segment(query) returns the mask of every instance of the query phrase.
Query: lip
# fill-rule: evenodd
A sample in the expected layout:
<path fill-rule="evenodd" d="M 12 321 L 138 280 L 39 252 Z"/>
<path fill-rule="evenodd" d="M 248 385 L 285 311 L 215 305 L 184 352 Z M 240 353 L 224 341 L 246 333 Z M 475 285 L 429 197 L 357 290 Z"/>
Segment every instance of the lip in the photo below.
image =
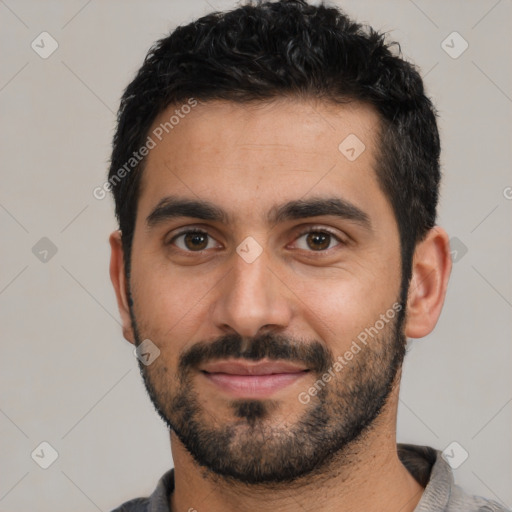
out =
<path fill-rule="evenodd" d="M 279 361 L 262 361 L 258 362 L 240 361 L 231 361 L 218 361 L 207 364 L 200 368 L 202 374 L 209 382 L 228 394 L 243 398 L 262 398 L 270 396 L 275 392 L 292 384 L 309 372 L 307 368 L 292 363 Z"/>
<path fill-rule="evenodd" d="M 274 374 L 295 373 L 307 370 L 306 367 L 297 365 L 286 361 L 278 361 L 264 360 L 256 362 L 252 361 L 232 360 L 224 360 L 222 361 L 215 361 L 202 366 L 200 369 L 208 373 L 221 373 L 233 375 L 267 375 Z"/>

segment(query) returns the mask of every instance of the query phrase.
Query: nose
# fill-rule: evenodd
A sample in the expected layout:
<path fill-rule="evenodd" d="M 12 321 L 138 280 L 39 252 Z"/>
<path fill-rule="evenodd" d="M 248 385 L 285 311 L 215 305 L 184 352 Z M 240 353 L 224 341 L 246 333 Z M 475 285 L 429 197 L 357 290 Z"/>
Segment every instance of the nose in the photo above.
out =
<path fill-rule="evenodd" d="M 271 330 L 281 331 L 289 325 L 292 314 L 292 304 L 290 298 L 291 293 L 275 271 L 270 268 L 264 251 L 255 261 L 249 263 L 237 254 L 233 254 L 233 264 L 231 269 L 219 284 L 218 297 L 213 306 L 213 321 L 218 328 L 225 332 L 235 332 L 244 337 L 253 337 L 265 330 Z"/>

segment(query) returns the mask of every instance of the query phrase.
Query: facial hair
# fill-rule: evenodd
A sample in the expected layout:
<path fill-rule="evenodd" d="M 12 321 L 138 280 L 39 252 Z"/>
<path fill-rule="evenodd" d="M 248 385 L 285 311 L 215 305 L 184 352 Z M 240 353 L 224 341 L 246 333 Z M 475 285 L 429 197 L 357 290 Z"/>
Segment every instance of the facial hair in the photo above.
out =
<path fill-rule="evenodd" d="M 273 419 L 273 413 L 279 410 L 279 403 L 272 399 L 236 399 L 229 403 L 236 420 L 223 424 L 201 405 L 200 397 L 194 388 L 193 377 L 200 364 L 210 361 L 231 358 L 254 361 L 265 359 L 287 361 L 304 365 L 310 370 L 311 384 L 321 380 L 323 374 L 333 367 L 336 360 L 331 351 L 318 340 L 304 341 L 268 332 L 250 339 L 234 334 L 223 336 L 212 342 L 198 342 L 180 355 L 177 371 L 173 377 L 170 369 L 162 365 L 163 358 L 159 358 L 147 367 L 139 360 L 140 370 L 149 396 L 157 412 L 198 464 L 226 480 L 254 485 L 288 483 L 322 472 L 334 456 L 349 452 L 351 447 L 371 428 L 388 399 L 405 354 L 406 339 L 402 329 L 406 311 L 402 310 L 356 354 L 329 383 L 318 387 L 318 392 L 303 409 L 297 418 L 276 423 Z M 140 333 L 130 299 L 130 308 L 133 329 L 137 347 L 145 338 L 144 333 Z M 161 346 L 163 340 L 152 340 Z"/>

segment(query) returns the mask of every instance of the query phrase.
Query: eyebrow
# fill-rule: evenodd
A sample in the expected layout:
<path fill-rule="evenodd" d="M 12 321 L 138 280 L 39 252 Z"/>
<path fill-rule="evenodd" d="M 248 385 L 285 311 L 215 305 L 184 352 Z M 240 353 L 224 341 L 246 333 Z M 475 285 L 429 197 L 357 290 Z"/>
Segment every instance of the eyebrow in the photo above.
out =
<path fill-rule="evenodd" d="M 273 207 L 267 215 L 267 221 L 271 227 L 286 221 L 304 219 L 319 216 L 333 216 L 357 223 L 371 232 L 372 228 L 369 216 L 362 210 L 347 200 L 337 197 L 329 197 L 327 198 L 317 198 L 293 200 L 282 205 Z M 230 215 L 220 207 L 206 200 L 196 200 L 169 196 L 162 199 L 146 218 L 146 224 L 148 228 L 153 228 L 173 218 L 188 217 L 208 221 L 218 222 L 228 224 L 230 220 Z"/>
<path fill-rule="evenodd" d="M 190 217 L 210 221 L 215 221 L 228 223 L 229 217 L 225 211 L 212 203 L 204 200 L 195 200 L 169 196 L 162 199 L 146 218 L 146 224 L 150 229 L 170 219 L 182 217 Z"/>
<path fill-rule="evenodd" d="M 333 216 L 358 223 L 363 227 L 370 231 L 372 228 L 369 216 L 362 210 L 347 200 L 337 197 L 329 198 L 313 198 L 305 200 L 296 200 L 288 202 L 281 206 L 271 209 L 268 218 L 269 223 L 273 226 L 281 222 L 289 220 L 295 220 L 318 216 Z"/>

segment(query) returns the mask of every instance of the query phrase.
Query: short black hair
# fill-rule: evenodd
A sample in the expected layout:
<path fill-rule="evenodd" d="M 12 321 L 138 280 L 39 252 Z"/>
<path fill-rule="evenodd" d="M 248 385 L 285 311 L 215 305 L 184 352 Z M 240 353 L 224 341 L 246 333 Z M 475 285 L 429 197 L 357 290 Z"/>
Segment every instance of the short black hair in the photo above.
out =
<path fill-rule="evenodd" d="M 391 204 L 398 224 L 402 258 L 402 292 L 407 289 L 412 269 L 412 256 L 416 245 L 435 224 L 440 176 L 439 162 L 440 146 L 435 109 L 425 93 L 422 79 L 415 66 L 401 58 L 399 44 L 386 41 L 386 35 L 352 20 L 336 6 L 312 5 L 303 0 L 282 0 L 274 2 L 253 1 L 227 12 L 214 12 L 175 30 L 152 47 L 136 76 L 125 90 L 119 109 L 117 130 L 114 137 L 109 179 L 114 196 L 116 213 L 122 235 L 126 271 L 129 276 L 131 249 L 135 224 L 140 181 L 145 159 L 133 161 L 133 168 L 119 179 L 119 171 L 144 144 L 155 118 L 170 105 L 195 101 L 224 100 L 241 103 L 268 101 L 285 97 L 302 99 L 314 98 L 336 103 L 359 101 L 374 107 L 380 118 L 378 153 L 376 173 L 379 185 Z"/>

